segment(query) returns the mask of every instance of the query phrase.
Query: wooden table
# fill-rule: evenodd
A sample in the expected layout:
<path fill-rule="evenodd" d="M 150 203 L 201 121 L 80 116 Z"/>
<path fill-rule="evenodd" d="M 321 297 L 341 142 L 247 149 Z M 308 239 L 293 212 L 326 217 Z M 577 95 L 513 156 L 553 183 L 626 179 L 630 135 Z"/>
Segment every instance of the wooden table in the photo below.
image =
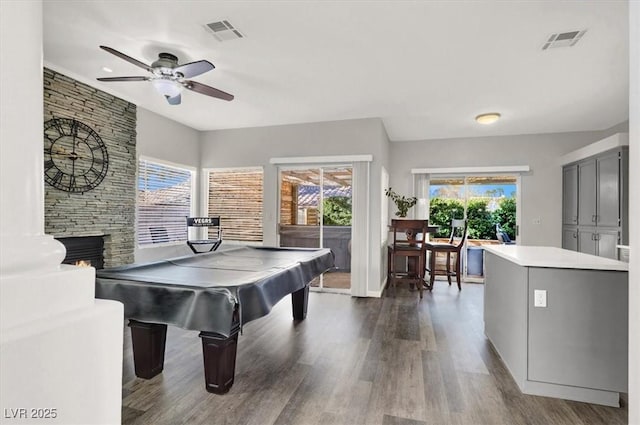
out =
<path fill-rule="evenodd" d="M 390 282 L 391 264 L 391 256 L 392 246 L 388 243 L 387 256 L 387 282 Z M 416 263 L 415 258 L 408 258 L 407 265 L 407 272 L 411 273 L 412 272 L 416 272 Z M 439 226 L 431 225 L 427 225 L 427 233 L 434 233 L 439 230 Z M 393 229 L 392 225 L 388 225 L 388 228 L 391 234 Z M 426 257 L 425 259 L 425 265 L 426 263 Z"/>

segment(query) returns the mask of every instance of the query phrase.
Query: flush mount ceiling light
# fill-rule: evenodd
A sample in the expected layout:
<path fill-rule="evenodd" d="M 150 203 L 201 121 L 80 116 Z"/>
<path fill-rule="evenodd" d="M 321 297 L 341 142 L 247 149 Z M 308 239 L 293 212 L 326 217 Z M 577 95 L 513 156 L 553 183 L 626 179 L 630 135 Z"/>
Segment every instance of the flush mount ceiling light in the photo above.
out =
<path fill-rule="evenodd" d="M 112 73 L 113 71 L 113 70 L 105 66 L 106 67 L 102 67 L 102 70 L 108 73 Z"/>
<path fill-rule="evenodd" d="M 481 114 L 475 117 L 475 120 L 480 124 L 486 125 L 494 123 L 500 119 L 501 115 L 502 114 L 495 112 L 491 112 L 493 113 L 489 113 Z"/>

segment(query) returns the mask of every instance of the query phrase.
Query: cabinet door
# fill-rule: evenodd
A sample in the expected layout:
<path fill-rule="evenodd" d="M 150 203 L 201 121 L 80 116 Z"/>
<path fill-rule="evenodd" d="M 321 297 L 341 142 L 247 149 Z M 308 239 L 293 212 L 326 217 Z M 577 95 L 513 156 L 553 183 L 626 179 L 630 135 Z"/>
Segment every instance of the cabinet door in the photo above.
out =
<path fill-rule="evenodd" d="M 618 152 L 597 159 L 597 220 L 597 226 L 619 226 L 620 210 L 620 161 Z"/>
<path fill-rule="evenodd" d="M 578 165 L 572 165 L 563 167 L 563 224 L 574 225 L 578 223 Z"/>
<path fill-rule="evenodd" d="M 596 237 L 596 241 L 598 248 L 598 256 L 605 257 L 613 259 L 618 259 L 617 254 L 617 250 L 616 246 L 619 242 L 619 233 L 617 229 L 613 230 L 609 230 L 597 229 Z"/>
<path fill-rule="evenodd" d="M 577 229 L 573 228 L 564 228 L 563 231 L 563 237 L 562 244 L 563 248 L 569 250 L 578 251 L 578 233 Z"/>
<path fill-rule="evenodd" d="M 578 223 L 581 225 L 595 225 L 597 212 L 596 206 L 597 194 L 597 173 L 596 160 L 592 159 L 579 164 L 578 169 Z"/>
<path fill-rule="evenodd" d="M 578 251 L 584 253 L 593 255 L 597 255 L 597 242 L 595 239 L 596 236 L 595 229 L 578 229 Z"/>

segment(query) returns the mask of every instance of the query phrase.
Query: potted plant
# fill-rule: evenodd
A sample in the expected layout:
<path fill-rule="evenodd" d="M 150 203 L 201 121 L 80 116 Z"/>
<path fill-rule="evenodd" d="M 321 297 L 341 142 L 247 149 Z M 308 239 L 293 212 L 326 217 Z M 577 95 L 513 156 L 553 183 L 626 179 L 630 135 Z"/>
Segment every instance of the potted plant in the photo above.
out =
<path fill-rule="evenodd" d="M 386 196 L 392 199 L 397 207 L 397 211 L 395 215 L 401 218 L 406 218 L 409 208 L 413 207 L 417 202 L 417 197 L 408 197 L 402 196 L 398 194 L 389 187 L 385 192 Z"/>

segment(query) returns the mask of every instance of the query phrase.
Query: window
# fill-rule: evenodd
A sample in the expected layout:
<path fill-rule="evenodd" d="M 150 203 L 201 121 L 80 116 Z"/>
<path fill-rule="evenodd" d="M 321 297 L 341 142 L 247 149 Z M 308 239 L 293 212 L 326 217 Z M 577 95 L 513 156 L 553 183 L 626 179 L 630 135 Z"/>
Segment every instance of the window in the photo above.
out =
<path fill-rule="evenodd" d="M 186 217 L 191 215 L 192 194 L 194 171 L 189 169 L 172 166 L 140 158 L 138 165 L 137 225 L 137 239 L 140 246 L 162 243 L 175 242 L 183 242 L 187 240 L 187 234 Z"/>
<path fill-rule="evenodd" d="M 259 168 L 249 169 L 229 169 L 209 170 L 208 181 L 208 216 L 221 216 L 221 224 L 224 239 L 228 240 L 248 242 L 262 242 L 263 238 L 263 170 Z"/>

